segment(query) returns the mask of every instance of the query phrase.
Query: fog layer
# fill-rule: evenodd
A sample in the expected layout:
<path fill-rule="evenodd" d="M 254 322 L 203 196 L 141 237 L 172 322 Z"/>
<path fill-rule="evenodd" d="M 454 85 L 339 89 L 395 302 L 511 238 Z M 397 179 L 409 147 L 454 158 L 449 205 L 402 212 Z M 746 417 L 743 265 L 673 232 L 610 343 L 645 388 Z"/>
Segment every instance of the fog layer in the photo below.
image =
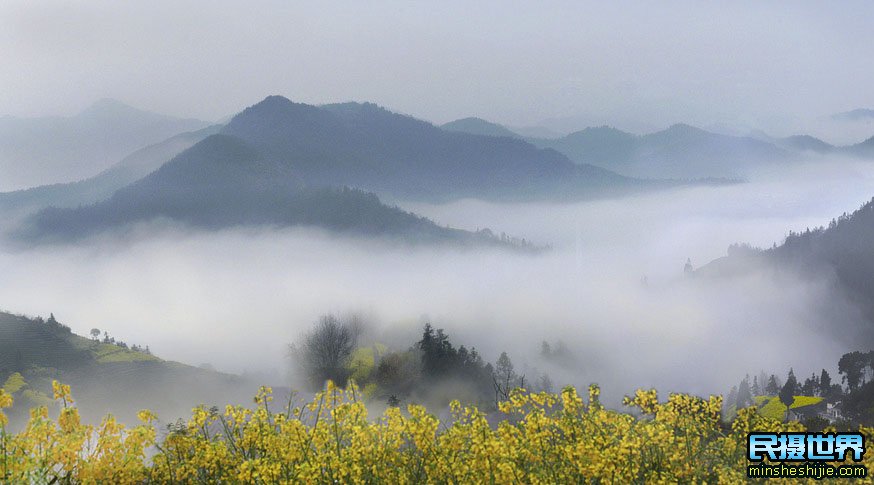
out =
<path fill-rule="evenodd" d="M 824 280 L 803 282 L 765 272 L 734 280 L 713 282 L 682 277 L 686 257 L 697 266 L 725 254 L 728 244 L 745 241 L 762 247 L 781 241 L 786 232 L 821 225 L 874 195 L 874 166 L 837 159 L 757 174 L 750 183 L 730 186 L 688 188 L 628 198 L 569 204 L 496 204 L 466 200 L 444 205 L 397 203 L 438 222 L 467 229 L 487 227 L 555 247 L 543 255 L 525 255 L 499 250 L 472 250 L 340 237 L 314 230 L 242 229 L 200 234 L 168 223 L 153 223 L 77 245 L 0 253 L 0 306 L 36 316 L 51 313 L 83 336 L 94 326 L 132 344 L 147 345 L 159 356 L 192 364 L 209 363 L 229 372 L 264 372 L 279 381 L 285 373 L 285 347 L 325 312 L 364 311 L 375 321 L 377 339 L 405 347 L 418 339 L 425 318 L 446 329 L 454 343 L 474 346 L 491 362 L 505 349 L 524 373 L 525 365 L 549 372 L 556 384 L 600 382 L 608 395 L 626 393 L 641 385 L 673 391 L 722 392 L 749 371 L 783 372 L 792 364 L 798 376 L 833 365 L 850 344 L 827 329 L 837 319 L 857 322 L 860 318 Z M 571 368 L 552 367 L 538 358 L 541 340 L 564 342 L 576 358 Z"/>

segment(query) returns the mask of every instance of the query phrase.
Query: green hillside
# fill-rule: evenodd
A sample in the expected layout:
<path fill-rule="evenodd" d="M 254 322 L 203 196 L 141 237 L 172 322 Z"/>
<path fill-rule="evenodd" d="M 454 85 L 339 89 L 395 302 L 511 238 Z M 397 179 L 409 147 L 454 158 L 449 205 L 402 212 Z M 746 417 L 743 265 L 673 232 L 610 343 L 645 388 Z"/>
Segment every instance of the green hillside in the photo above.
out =
<path fill-rule="evenodd" d="M 86 414 L 85 419 L 97 419 L 108 412 L 130 421 L 139 409 L 147 407 L 157 412 L 163 420 L 172 421 L 187 414 L 192 406 L 201 403 L 208 404 L 224 402 L 228 393 L 240 402 L 248 400 L 257 387 L 246 382 L 243 378 L 161 359 L 136 346 L 127 347 L 124 343 L 110 343 L 110 339 L 99 341 L 76 335 L 52 317 L 46 320 L 0 312 L 0 381 L 6 391 L 12 394 L 16 402 L 11 415 L 13 423 L 23 418 L 30 407 L 50 403 L 51 382 L 56 379 L 73 386 L 76 397 Z"/>
<path fill-rule="evenodd" d="M 786 413 L 786 407 L 777 396 L 756 396 L 754 399 L 758 408 L 758 412 L 763 416 L 782 421 L 785 417 Z M 823 399 L 822 397 L 812 396 L 794 396 L 794 401 L 789 408 L 795 410 L 820 403 Z"/>

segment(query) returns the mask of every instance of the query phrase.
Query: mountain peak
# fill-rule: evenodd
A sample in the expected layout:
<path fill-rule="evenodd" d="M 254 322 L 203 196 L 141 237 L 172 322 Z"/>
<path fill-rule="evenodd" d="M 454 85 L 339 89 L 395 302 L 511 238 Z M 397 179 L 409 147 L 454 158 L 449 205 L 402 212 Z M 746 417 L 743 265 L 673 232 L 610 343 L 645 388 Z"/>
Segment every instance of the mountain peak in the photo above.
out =
<path fill-rule="evenodd" d="M 106 97 L 96 100 L 90 107 L 90 109 L 102 109 L 125 108 L 130 108 L 130 106 L 123 102 L 117 99 L 113 98 Z"/>
<path fill-rule="evenodd" d="M 81 112 L 79 116 L 87 116 L 110 117 L 126 115 L 134 113 L 145 113 L 145 111 L 135 108 L 123 102 L 113 98 L 101 98 L 93 103 Z"/>
<path fill-rule="evenodd" d="M 258 117 L 263 116 L 279 116 L 297 111 L 306 110 L 317 110 L 318 108 L 306 104 L 296 103 L 285 97 L 280 95 L 270 95 L 257 103 L 248 107 L 234 117 L 232 121 L 237 118 L 254 115 Z"/>
<path fill-rule="evenodd" d="M 630 135 L 630 134 L 617 128 L 607 125 L 602 125 L 598 126 L 593 126 L 587 127 L 581 131 L 575 133 L 581 133 L 604 134 L 613 134 Z"/>
<path fill-rule="evenodd" d="M 476 117 L 468 117 L 449 122 L 441 126 L 442 129 L 447 131 L 462 132 L 478 135 L 509 137 L 515 138 L 519 136 L 502 125 L 495 123 Z"/>
<path fill-rule="evenodd" d="M 289 99 L 281 95 L 269 95 L 261 101 L 253 106 L 284 106 L 296 104 Z"/>
<path fill-rule="evenodd" d="M 689 134 L 696 133 L 706 133 L 705 130 L 696 127 L 688 124 L 682 123 L 675 123 L 665 130 L 666 132 L 677 133 Z"/>

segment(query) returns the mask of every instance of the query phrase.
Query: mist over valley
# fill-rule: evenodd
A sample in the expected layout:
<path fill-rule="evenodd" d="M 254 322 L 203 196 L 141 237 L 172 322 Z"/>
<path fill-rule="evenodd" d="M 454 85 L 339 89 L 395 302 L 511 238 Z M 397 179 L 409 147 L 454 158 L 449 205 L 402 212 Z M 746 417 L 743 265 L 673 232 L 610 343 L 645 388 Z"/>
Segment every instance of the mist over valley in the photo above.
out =
<path fill-rule="evenodd" d="M 437 3 L 339 2 L 26 2 L 0 2 L 0 282 L 0 483 L 730 483 L 786 472 L 869 476 L 874 454 L 863 449 L 874 437 L 874 121 L 872 3 L 807 4 L 658 2 Z M 794 464 L 798 442 L 776 433 L 802 433 L 806 444 L 838 443 L 847 449 Z M 753 448 L 771 439 L 786 452 L 756 462 Z"/>

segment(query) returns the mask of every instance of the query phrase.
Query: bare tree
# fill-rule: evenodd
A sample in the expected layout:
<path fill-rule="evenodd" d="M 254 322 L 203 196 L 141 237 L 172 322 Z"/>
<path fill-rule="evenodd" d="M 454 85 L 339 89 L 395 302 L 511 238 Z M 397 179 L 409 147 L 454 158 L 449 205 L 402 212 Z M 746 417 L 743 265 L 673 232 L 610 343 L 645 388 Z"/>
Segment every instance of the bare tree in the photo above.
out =
<path fill-rule="evenodd" d="M 349 376 L 348 361 L 355 348 L 361 329 L 360 319 L 356 317 L 342 320 L 330 314 L 320 317 L 319 321 L 310 332 L 304 335 L 299 346 L 291 345 L 291 352 L 305 372 L 310 384 L 315 388 L 321 387 L 327 380 L 331 380 L 340 385 L 344 385 Z"/>
<path fill-rule="evenodd" d="M 524 387 L 524 382 L 525 376 L 519 376 L 515 371 L 511 360 L 506 352 L 502 352 L 496 363 L 495 370 L 493 376 L 493 384 L 495 392 L 495 406 L 497 407 L 500 402 L 508 400 L 513 389 L 520 387 Z"/>

